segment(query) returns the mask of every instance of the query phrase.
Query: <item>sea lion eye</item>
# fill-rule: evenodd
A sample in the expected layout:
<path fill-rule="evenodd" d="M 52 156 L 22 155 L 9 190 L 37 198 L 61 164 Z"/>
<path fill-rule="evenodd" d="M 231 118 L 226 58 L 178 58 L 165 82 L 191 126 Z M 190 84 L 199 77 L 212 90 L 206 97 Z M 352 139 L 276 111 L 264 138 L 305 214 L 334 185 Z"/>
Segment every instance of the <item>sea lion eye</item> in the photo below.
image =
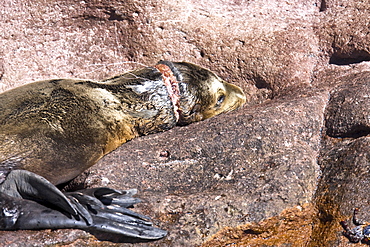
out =
<path fill-rule="evenodd" d="M 220 106 L 223 102 L 225 98 L 225 96 L 226 95 L 222 94 L 218 97 L 217 101 L 216 106 Z"/>

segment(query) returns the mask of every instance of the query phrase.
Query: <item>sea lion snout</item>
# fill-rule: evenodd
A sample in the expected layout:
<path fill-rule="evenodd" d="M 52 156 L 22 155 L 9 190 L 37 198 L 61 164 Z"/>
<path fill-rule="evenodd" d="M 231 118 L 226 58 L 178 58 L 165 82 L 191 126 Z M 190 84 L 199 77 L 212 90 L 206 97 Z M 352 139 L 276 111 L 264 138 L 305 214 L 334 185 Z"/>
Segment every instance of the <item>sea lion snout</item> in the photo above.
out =
<path fill-rule="evenodd" d="M 210 71 L 194 64 L 186 62 L 180 62 L 160 61 L 159 64 L 163 64 L 169 67 L 179 83 L 179 107 L 178 105 L 179 116 L 178 125 L 185 125 L 212 117 L 221 113 L 235 110 L 246 102 L 246 97 L 241 88 L 226 82 Z"/>
<path fill-rule="evenodd" d="M 243 105 L 246 101 L 246 97 L 243 91 L 239 87 L 229 83 L 223 81 L 224 86 L 227 93 L 229 95 L 226 100 L 229 101 L 224 103 L 230 107 L 227 109 L 225 109 L 225 112 L 228 112 L 236 109 Z"/>

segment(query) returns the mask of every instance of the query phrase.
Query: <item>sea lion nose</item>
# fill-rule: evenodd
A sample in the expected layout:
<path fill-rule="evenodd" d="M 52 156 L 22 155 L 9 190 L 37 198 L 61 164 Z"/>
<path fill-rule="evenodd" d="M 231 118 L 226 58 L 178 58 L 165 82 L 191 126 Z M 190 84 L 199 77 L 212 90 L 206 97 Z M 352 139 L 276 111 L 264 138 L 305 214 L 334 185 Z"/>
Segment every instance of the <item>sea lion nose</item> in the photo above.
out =
<path fill-rule="evenodd" d="M 243 105 L 246 101 L 246 97 L 243 91 L 241 89 L 239 93 L 237 93 L 238 102 L 239 100 L 240 104 L 239 106 Z"/>

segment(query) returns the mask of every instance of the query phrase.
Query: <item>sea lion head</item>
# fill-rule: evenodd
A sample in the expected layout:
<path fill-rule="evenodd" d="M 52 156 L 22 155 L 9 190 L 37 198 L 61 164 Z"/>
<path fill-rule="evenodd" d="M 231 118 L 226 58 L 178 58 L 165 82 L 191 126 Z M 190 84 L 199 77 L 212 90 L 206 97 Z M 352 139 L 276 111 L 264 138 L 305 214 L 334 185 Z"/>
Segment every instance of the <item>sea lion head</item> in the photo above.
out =
<path fill-rule="evenodd" d="M 180 62 L 160 61 L 156 67 L 158 69 L 166 76 L 165 70 L 162 65 L 168 66 L 177 82 L 178 86 L 172 86 L 173 90 L 170 88 L 170 96 L 178 115 L 178 125 L 185 125 L 212 117 L 221 113 L 234 110 L 246 102 L 246 98 L 241 88 L 226 82 L 210 71 L 191 63 L 185 62 Z"/>

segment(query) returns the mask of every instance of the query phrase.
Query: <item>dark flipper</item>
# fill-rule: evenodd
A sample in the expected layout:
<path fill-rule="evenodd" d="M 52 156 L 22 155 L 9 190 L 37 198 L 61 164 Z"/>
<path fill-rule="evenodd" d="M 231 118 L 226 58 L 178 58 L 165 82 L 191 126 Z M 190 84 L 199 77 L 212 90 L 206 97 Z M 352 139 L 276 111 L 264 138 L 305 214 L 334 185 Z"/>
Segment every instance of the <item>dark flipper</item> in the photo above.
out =
<path fill-rule="evenodd" d="M 0 186 L 0 192 L 4 193 L 12 197 L 22 199 L 28 199 L 37 202 L 54 206 L 54 207 L 58 208 L 64 212 L 76 217 L 80 217 L 84 218 L 88 225 L 92 223 L 91 216 L 89 212 L 77 202 L 74 200 L 69 200 L 61 191 L 48 181 L 44 178 L 34 173 L 28 171 L 22 170 L 12 170 L 8 175 L 6 179 Z"/>
<path fill-rule="evenodd" d="M 0 185 L 0 229 L 6 230 L 29 229 L 47 229 L 74 228 L 112 233 L 118 234 L 134 238 L 149 240 L 160 239 L 166 235 L 166 231 L 154 227 L 147 217 L 126 209 L 141 200 L 132 197 L 136 190 L 123 191 L 104 188 L 90 189 L 63 194 L 53 185 L 43 178 L 31 172 L 20 170 L 15 170 L 10 173 L 4 183 Z"/>

